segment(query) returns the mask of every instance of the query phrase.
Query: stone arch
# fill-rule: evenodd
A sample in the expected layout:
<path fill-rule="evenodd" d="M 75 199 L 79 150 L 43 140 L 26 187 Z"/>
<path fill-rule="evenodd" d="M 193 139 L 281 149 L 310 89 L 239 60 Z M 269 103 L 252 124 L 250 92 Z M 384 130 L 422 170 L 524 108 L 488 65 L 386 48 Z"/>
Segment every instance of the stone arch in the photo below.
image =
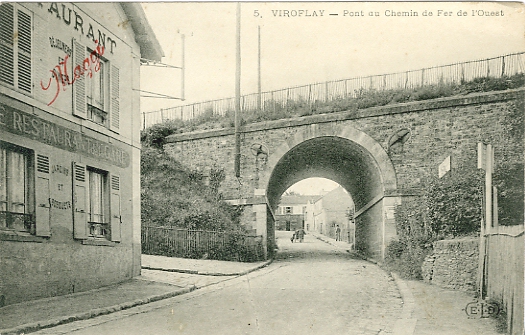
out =
<path fill-rule="evenodd" d="M 279 162 L 294 148 L 296 148 L 301 144 L 313 139 L 320 138 L 337 138 L 347 140 L 354 144 L 356 149 L 361 148 L 363 154 L 367 154 L 373 159 L 368 162 L 375 165 L 378 171 L 378 176 L 380 179 L 383 195 L 393 195 L 397 193 L 397 180 L 394 167 L 388 155 L 381 145 L 366 133 L 350 126 L 346 126 L 334 131 L 324 132 L 318 131 L 319 125 L 311 125 L 306 129 L 299 131 L 285 143 L 270 153 L 266 166 L 265 174 L 261 176 L 261 185 L 266 185 L 266 191 L 269 191 L 268 187 L 271 178 Z M 267 193 L 270 205 L 273 206 L 272 195 Z M 295 181 L 284 189 L 292 185 L 301 178 Z"/>
<path fill-rule="evenodd" d="M 388 155 L 381 145 L 370 136 L 361 130 L 348 126 L 321 131 L 318 125 L 311 125 L 299 131 L 273 152 L 270 152 L 265 172 L 261 179 L 261 185 L 266 185 L 266 195 L 270 208 L 275 209 L 279 203 L 281 194 L 289 187 L 298 181 L 311 177 L 322 177 L 330 179 L 340 184 L 352 195 L 356 206 L 356 215 L 361 216 L 362 236 L 362 249 L 370 252 L 371 256 L 380 259 L 384 257 L 384 248 L 388 240 L 395 235 L 395 226 L 392 215 L 385 214 L 385 210 L 393 208 L 393 205 L 399 202 L 397 198 L 397 181 L 394 167 Z"/>

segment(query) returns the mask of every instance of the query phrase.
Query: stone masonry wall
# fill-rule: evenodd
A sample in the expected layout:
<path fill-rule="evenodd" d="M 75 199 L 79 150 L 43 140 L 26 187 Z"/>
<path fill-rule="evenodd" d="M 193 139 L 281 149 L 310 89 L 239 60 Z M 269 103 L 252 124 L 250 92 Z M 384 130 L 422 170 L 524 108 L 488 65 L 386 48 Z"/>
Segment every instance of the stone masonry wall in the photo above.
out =
<path fill-rule="evenodd" d="M 281 150 L 293 150 L 297 144 L 295 138 L 329 138 L 352 132 L 366 134 L 385 154 L 394 169 L 396 188 L 385 195 L 401 199 L 409 196 L 418 197 L 427 186 L 429 178 L 438 174 L 438 167 L 446 157 L 451 156 L 451 174 L 461 166 L 476 168 L 477 142 L 491 143 L 494 147 L 496 163 L 505 159 L 510 163 L 523 162 L 524 156 L 523 142 L 510 138 L 505 130 L 512 112 L 523 110 L 525 88 L 513 90 L 491 92 L 388 105 L 360 110 L 316 115 L 256 123 L 243 126 L 241 130 L 241 169 L 239 178 L 234 176 L 235 137 L 233 128 L 218 129 L 171 135 L 166 138 L 165 151 L 188 168 L 206 173 L 210 169 L 223 169 L 226 177 L 219 189 L 226 199 L 251 199 L 254 195 L 254 191 L 260 189 L 268 195 L 276 190 L 269 189 L 274 165 L 286 154 Z M 378 210 L 373 218 L 363 219 L 356 234 L 363 233 L 362 247 L 375 256 L 380 250 L 377 226 L 382 219 L 382 214 Z M 302 172 L 307 172 L 308 176 L 314 176 L 325 168 L 337 171 L 343 168 L 333 159 L 334 166 L 316 167 L 320 171 L 310 171 L 306 168 L 288 179 L 300 178 Z M 397 135 L 408 131 L 409 139 L 401 145 L 392 146 Z M 267 148 L 267 159 L 254 155 L 253 146 Z M 313 161 L 325 155 L 322 151 L 305 152 Z M 467 286 L 444 280 L 443 285 Z M 374 171 L 374 166 L 360 166 L 365 171 Z M 371 199 L 361 199 L 358 194 L 352 194 L 354 201 Z M 502 165 L 496 164 L 496 174 Z M 363 164 L 374 164 L 369 162 L 363 160 Z"/>
<path fill-rule="evenodd" d="M 243 126 L 241 137 L 241 178 L 235 178 L 233 171 L 234 143 L 233 129 L 221 129 L 174 135 L 168 136 L 165 150 L 176 159 L 190 168 L 205 171 L 212 167 L 225 169 L 226 179 L 220 187 L 226 199 L 250 198 L 254 189 L 268 187 L 259 182 L 258 174 L 269 173 L 264 165 L 257 161 L 250 148 L 254 143 L 261 143 L 268 147 L 270 155 L 284 143 L 294 138 L 296 133 L 307 131 L 314 125 L 319 128 L 319 133 L 334 133 L 338 129 L 350 127 L 363 131 L 377 141 L 389 155 L 395 168 L 399 194 L 415 194 L 423 187 L 422 183 L 430 175 L 437 175 L 438 166 L 448 156 L 452 156 L 452 170 L 461 164 L 476 164 L 477 142 L 493 143 L 496 161 L 501 159 L 502 150 L 511 150 L 522 154 L 509 157 L 523 162 L 523 143 L 516 144 L 504 136 L 503 127 L 510 110 L 523 107 L 524 89 L 510 91 L 475 94 L 463 97 L 453 97 L 370 108 L 354 112 L 343 112 L 264 122 Z M 401 129 L 410 129 L 410 139 L 400 148 L 390 151 L 389 140 Z"/>
<path fill-rule="evenodd" d="M 475 291 L 477 284 L 478 257 L 479 253 L 479 238 L 462 238 L 464 239 L 444 240 L 434 242 L 432 255 L 427 256 L 422 266 L 422 273 L 424 281 L 443 288 L 460 290 L 465 291 Z"/>

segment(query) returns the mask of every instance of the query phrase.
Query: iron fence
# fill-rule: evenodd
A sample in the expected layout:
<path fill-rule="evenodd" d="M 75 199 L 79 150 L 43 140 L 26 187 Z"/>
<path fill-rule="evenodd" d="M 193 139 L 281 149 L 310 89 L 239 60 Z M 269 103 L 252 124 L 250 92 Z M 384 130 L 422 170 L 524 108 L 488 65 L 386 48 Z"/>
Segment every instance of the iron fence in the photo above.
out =
<path fill-rule="evenodd" d="M 198 258 L 199 259 L 205 257 L 211 259 L 229 260 L 238 261 L 258 261 L 264 259 L 264 254 L 262 236 L 253 236 L 230 232 L 195 230 L 182 229 L 174 227 L 154 226 L 143 226 L 141 230 L 142 253 L 150 255 L 159 255 L 171 257 Z"/>
<path fill-rule="evenodd" d="M 261 110 L 278 106 L 284 108 L 293 103 L 303 102 L 310 105 L 319 101 L 326 102 L 338 99 L 342 99 L 355 97 L 362 90 L 376 89 L 380 90 L 403 89 L 411 89 L 423 86 L 443 84 L 459 83 L 472 80 L 476 78 L 488 77 L 499 78 L 524 73 L 525 65 L 525 52 L 521 52 L 497 57 L 433 67 L 418 70 L 330 81 L 286 88 L 278 90 L 250 94 L 241 96 L 241 107 L 242 111 Z M 184 105 L 142 113 L 142 123 L 143 129 L 168 120 L 178 119 L 187 121 L 206 113 L 223 116 L 229 111 L 234 111 L 235 97 L 226 98 Z"/>

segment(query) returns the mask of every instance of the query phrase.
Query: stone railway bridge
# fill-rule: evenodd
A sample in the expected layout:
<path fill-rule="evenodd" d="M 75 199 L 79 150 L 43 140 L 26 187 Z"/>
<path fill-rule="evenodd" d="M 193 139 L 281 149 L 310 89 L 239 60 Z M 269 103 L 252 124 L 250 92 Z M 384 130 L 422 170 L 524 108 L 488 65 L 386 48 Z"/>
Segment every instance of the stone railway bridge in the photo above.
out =
<path fill-rule="evenodd" d="M 385 257 L 385 247 L 396 234 L 394 207 L 406 199 L 419 196 L 427 178 L 438 174 L 438 165 L 450 155 L 452 170 L 462 164 L 476 164 L 477 142 L 493 143 L 497 158 L 508 142 L 502 131 L 506 118 L 513 107 L 523 109 L 524 89 L 497 92 L 484 93 L 391 105 L 349 112 L 340 112 L 257 123 L 244 126 L 241 130 L 241 177 L 236 179 L 234 172 L 235 135 L 233 129 L 219 129 L 172 135 L 166 139 L 165 151 L 190 169 L 201 171 L 205 175 L 212 169 L 224 169 L 227 178 L 220 187 L 224 197 L 232 203 L 245 206 L 242 222 L 263 237 L 270 252 L 274 244 L 274 225 L 273 212 L 277 207 L 283 192 L 298 181 L 311 177 L 324 177 L 339 183 L 352 195 L 356 208 L 356 249 L 380 261 Z"/>

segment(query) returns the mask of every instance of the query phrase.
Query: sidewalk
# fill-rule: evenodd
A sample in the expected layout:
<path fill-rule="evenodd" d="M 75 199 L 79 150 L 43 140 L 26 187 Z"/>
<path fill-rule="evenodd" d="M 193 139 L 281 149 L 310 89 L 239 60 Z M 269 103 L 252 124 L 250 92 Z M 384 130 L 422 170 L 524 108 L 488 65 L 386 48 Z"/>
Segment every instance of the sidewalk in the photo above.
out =
<path fill-rule="evenodd" d="M 336 247 L 341 250 L 347 251 L 348 252 L 352 252 L 352 245 L 347 242 L 343 241 L 337 241 L 334 239 L 330 237 L 314 232 L 309 232 L 307 233 L 322 241 Z"/>
<path fill-rule="evenodd" d="M 162 256 L 142 255 L 142 268 L 152 270 L 160 270 L 183 273 L 204 275 L 209 276 L 237 276 L 246 274 L 268 264 L 266 262 L 248 263 L 224 261 L 212 260 L 202 260 L 179 258 L 174 258 Z"/>
<path fill-rule="evenodd" d="M 474 301 L 474 295 L 465 292 L 445 289 L 416 280 L 404 280 L 394 273 L 392 274 L 403 300 L 403 308 L 401 316 L 394 326 L 393 335 L 475 335 L 498 335 L 496 320 L 491 318 L 481 319 L 469 319 L 464 310 L 467 304 Z M 308 232 L 313 236 L 322 241 L 334 246 L 343 251 L 352 252 L 349 243 L 337 241 L 329 237 L 316 233 Z"/>
<path fill-rule="evenodd" d="M 90 291 L 26 302 L 7 306 L 0 308 L 0 335 L 30 333 L 38 330 L 76 321 L 88 319 L 156 301 L 173 297 L 254 271 L 268 265 L 271 261 L 252 263 L 244 263 L 208 260 L 196 260 L 158 256 L 143 255 L 143 266 L 142 275 L 122 283 Z M 150 269 L 163 270 L 154 272 Z"/>

